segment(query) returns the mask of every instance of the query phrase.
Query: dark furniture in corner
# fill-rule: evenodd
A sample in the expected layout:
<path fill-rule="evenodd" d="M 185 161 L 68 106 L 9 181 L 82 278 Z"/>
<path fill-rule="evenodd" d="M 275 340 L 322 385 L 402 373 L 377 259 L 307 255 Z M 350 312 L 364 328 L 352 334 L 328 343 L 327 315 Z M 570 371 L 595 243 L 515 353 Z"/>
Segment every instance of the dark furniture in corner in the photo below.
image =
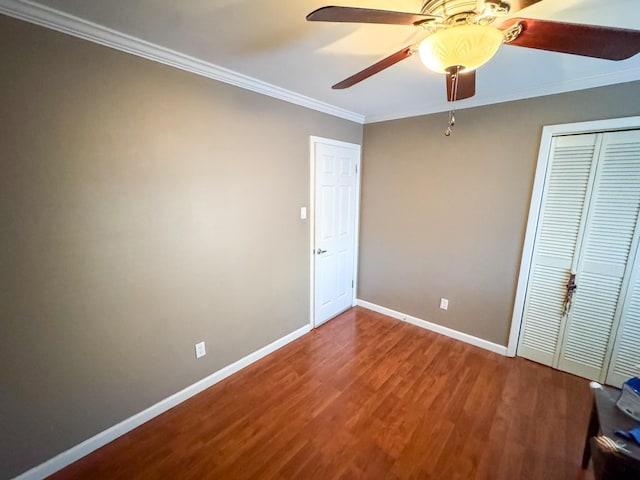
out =
<path fill-rule="evenodd" d="M 621 440 L 612 432 L 617 429 L 628 430 L 638 425 L 636 421 L 619 410 L 616 405 L 620 390 L 609 387 L 593 390 L 594 398 L 589 425 L 586 437 L 582 463 L 582 467 L 586 469 L 591 458 L 593 462 L 593 467 L 596 480 L 640 480 L 640 446 L 628 440 Z M 629 453 L 618 452 L 614 453 L 603 451 L 593 437 L 601 434 L 612 439 L 625 441 Z"/>

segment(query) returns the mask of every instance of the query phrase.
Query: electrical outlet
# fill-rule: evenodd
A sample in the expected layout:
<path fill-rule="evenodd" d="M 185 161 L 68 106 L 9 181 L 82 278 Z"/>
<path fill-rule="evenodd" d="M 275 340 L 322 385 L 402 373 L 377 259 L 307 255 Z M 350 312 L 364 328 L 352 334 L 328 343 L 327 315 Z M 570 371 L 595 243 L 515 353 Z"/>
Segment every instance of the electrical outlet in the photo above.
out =
<path fill-rule="evenodd" d="M 200 358 L 206 355 L 205 341 L 203 341 L 198 343 L 195 346 L 195 350 L 196 358 Z"/>
<path fill-rule="evenodd" d="M 441 298 L 440 301 L 440 308 L 444 310 L 448 310 L 448 303 L 449 303 L 448 299 L 445 298 Z"/>

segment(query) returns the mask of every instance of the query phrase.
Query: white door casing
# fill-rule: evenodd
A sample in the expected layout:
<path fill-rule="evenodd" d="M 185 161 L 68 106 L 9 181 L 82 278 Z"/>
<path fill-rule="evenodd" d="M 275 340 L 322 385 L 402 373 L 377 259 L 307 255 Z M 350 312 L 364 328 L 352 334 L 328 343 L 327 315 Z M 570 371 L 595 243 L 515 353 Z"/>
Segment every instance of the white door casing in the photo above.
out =
<path fill-rule="evenodd" d="M 312 173 L 311 202 L 312 277 L 311 282 L 311 321 L 313 328 L 318 326 L 355 304 L 358 226 L 360 146 L 311 136 L 311 169 Z"/>
<path fill-rule="evenodd" d="M 613 348 L 612 336 L 617 328 L 631 267 L 628 256 L 634 251 L 637 238 L 636 226 L 640 207 L 640 130 L 561 136 L 553 140 L 531 270 L 523 317 L 523 324 L 518 354 L 565 371 L 595 380 L 604 381 L 608 362 Z M 563 309 L 567 280 L 573 271 L 577 284 L 570 310 Z"/>
<path fill-rule="evenodd" d="M 638 256 L 640 196 L 640 118 L 632 118 L 544 128 L 540 154 L 528 226 L 514 311 L 508 354 L 513 354 L 513 338 L 519 333 L 518 354 L 572 373 L 618 386 L 627 378 L 640 372 L 640 356 L 637 347 L 640 337 L 640 294 Z M 562 272 L 566 278 L 573 271 L 577 284 L 570 311 L 564 316 L 561 307 L 564 294 Z M 548 282 L 554 278 L 547 271 L 550 267 L 558 272 L 558 282 Z M 545 254 L 551 254 L 551 263 L 546 266 Z M 567 257 L 557 266 L 556 256 Z M 522 276 L 525 271 L 529 276 L 524 284 Z M 592 135 L 579 130 L 591 131 L 600 131 Z M 564 150 L 559 145 L 572 147 Z M 588 151 L 593 144 L 593 155 Z M 581 135 L 564 136 L 568 133 Z"/>
<path fill-rule="evenodd" d="M 631 117 L 547 126 L 543 128 L 532 194 L 520 267 L 508 345 L 507 356 L 515 356 L 522 327 L 523 313 L 530 275 L 533 265 L 534 249 L 536 234 L 539 228 L 539 224 L 544 188 L 548 171 L 550 154 L 554 136 L 590 133 L 640 128 L 640 117 Z"/>

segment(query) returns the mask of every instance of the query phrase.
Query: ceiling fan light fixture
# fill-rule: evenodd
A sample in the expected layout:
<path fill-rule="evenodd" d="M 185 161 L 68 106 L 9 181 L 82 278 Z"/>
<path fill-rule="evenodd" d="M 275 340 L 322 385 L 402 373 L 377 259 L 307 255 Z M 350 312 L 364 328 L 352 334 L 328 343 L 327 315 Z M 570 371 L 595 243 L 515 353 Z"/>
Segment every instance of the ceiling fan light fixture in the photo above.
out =
<path fill-rule="evenodd" d="M 418 49 L 421 60 L 428 69 L 440 73 L 446 73 L 452 67 L 460 66 L 466 71 L 475 69 L 489 61 L 496 53 L 504 38 L 502 31 L 489 25 L 464 24 L 440 30 L 425 38 L 420 44 Z"/>

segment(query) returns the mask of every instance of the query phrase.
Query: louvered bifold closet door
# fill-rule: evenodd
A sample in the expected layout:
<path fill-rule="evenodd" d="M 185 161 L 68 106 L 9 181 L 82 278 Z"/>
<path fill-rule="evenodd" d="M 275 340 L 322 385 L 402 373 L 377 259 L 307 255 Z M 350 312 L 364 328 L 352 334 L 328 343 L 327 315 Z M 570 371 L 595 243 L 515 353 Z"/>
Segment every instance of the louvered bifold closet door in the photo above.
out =
<path fill-rule="evenodd" d="M 556 360 L 564 324 L 563 308 L 567 282 L 576 262 L 575 254 L 584 227 L 583 214 L 593 180 L 593 160 L 599 149 L 601 134 L 558 137 L 553 139 L 546 175 L 539 220 L 523 313 L 523 321 L 519 340 L 518 355 L 551 366 Z"/>
<path fill-rule="evenodd" d="M 613 353 L 606 379 L 607 384 L 619 387 L 627 380 L 634 376 L 640 376 L 640 264 L 639 257 L 636 252 L 636 259 L 630 288 L 627 294 L 622 312 L 621 319 L 614 345 Z"/>
<path fill-rule="evenodd" d="M 627 213 L 630 222 L 635 212 L 636 218 L 636 224 L 635 237 L 630 248 L 628 264 L 632 268 L 626 267 L 630 271 L 629 280 L 625 279 L 622 289 L 627 294 L 620 297 L 621 309 L 617 326 L 615 321 L 610 342 L 612 353 L 606 378 L 606 383 L 619 387 L 625 381 L 634 376 L 640 376 L 640 257 L 638 253 L 638 246 L 640 234 L 638 214 L 640 216 L 640 203 L 638 192 L 640 192 L 640 131 L 620 133 L 620 139 L 616 144 L 616 152 L 619 162 L 625 162 L 627 174 L 618 181 L 618 203 L 625 206 L 621 210 Z"/>
<path fill-rule="evenodd" d="M 606 361 L 613 345 L 612 333 L 622 310 L 622 303 L 631 271 L 627 264 L 636 242 L 635 235 L 640 207 L 640 138 L 637 131 L 604 133 L 596 170 L 595 180 L 587 215 L 583 239 L 579 257 L 576 279 L 577 287 L 567 319 L 566 328 L 559 357 L 558 368 L 584 377 L 604 381 Z"/>

